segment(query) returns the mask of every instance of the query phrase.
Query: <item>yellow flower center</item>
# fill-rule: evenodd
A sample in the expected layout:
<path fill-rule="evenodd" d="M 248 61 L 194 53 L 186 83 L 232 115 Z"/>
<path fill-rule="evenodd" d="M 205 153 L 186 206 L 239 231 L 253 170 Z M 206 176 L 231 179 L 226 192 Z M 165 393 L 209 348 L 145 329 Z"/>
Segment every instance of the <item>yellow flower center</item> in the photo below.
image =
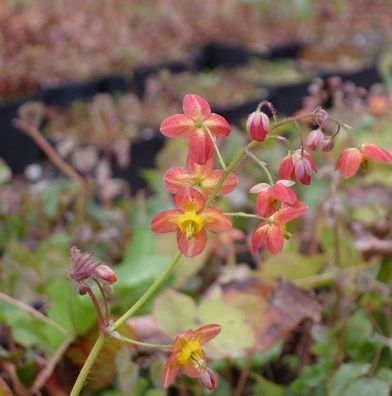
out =
<path fill-rule="evenodd" d="M 187 365 L 191 364 L 198 370 L 204 370 L 206 367 L 206 363 L 203 357 L 200 342 L 196 339 L 192 339 L 185 342 L 181 349 L 181 352 L 178 354 L 177 359 L 178 363 L 182 365 Z"/>
<path fill-rule="evenodd" d="M 192 211 L 186 211 L 185 213 L 178 218 L 177 223 L 181 231 L 185 235 L 187 239 L 191 239 L 194 235 L 201 231 L 203 227 L 203 220 L 196 212 Z"/>

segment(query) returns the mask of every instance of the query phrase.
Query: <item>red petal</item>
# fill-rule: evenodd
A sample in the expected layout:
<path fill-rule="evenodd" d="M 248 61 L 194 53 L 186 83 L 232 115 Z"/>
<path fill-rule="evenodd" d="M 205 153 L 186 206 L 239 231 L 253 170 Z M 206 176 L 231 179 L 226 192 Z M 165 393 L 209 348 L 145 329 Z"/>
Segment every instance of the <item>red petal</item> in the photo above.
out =
<path fill-rule="evenodd" d="M 210 116 L 211 112 L 210 106 L 206 100 L 200 96 L 195 94 L 186 94 L 183 100 L 183 110 L 184 114 L 194 120 L 201 121 L 205 119 Z"/>
<path fill-rule="evenodd" d="M 185 168 L 181 167 L 174 167 L 167 170 L 164 175 L 164 183 L 167 189 L 172 193 L 176 193 L 180 189 L 184 187 L 188 187 L 192 186 L 192 182 L 193 180 L 191 176 Z"/>
<path fill-rule="evenodd" d="M 311 169 L 315 172 L 317 172 L 317 168 L 315 163 L 312 157 L 308 152 L 304 151 L 303 156 L 307 161 L 309 164 Z"/>
<path fill-rule="evenodd" d="M 203 345 L 207 343 L 214 338 L 219 334 L 221 330 L 221 326 L 217 324 L 210 324 L 202 326 L 194 331 L 195 335 L 198 339 L 199 340 L 201 345 Z"/>
<path fill-rule="evenodd" d="M 265 191 L 266 192 L 261 192 L 257 195 L 256 202 L 256 213 L 258 216 L 265 217 L 270 217 L 276 210 L 274 206 L 273 202 L 271 202 L 269 198 L 270 198 L 269 192 Z"/>
<path fill-rule="evenodd" d="M 224 170 L 214 170 L 211 175 L 205 178 L 201 183 L 201 187 L 206 194 L 209 194 L 215 187 L 222 175 Z M 230 173 L 227 177 L 219 190 L 218 195 L 224 195 L 229 193 L 234 190 L 238 183 L 238 178 L 234 173 Z"/>
<path fill-rule="evenodd" d="M 307 210 L 307 206 L 305 204 L 301 203 L 302 204 L 297 207 L 295 207 L 287 206 L 279 210 L 274 216 L 275 222 L 278 223 L 282 224 L 301 216 Z"/>
<path fill-rule="evenodd" d="M 177 243 L 180 250 L 185 257 L 193 257 L 199 255 L 203 250 L 206 244 L 207 240 L 207 234 L 205 230 L 201 230 L 198 234 L 195 234 L 192 238 L 188 240 L 182 232 L 178 231 L 177 234 Z"/>
<path fill-rule="evenodd" d="M 213 158 L 214 150 L 213 144 L 210 138 L 206 132 L 202 128 L 198 128 L 190 133 L 188 139 L 188 143 L 189 155 L 190 159 L 200 164 L 205 164 L 209 159 Z"/>
<path fill-rule="evenodd" d="M 284 244 L 284 240 L 282 228 L 279 224 L 273 224 L 268 227 L 268 228 L 266 235 L 265 243 L 266 247 L 272 254 L 276 254 L 282 250 Z"/>
<path fill-rule="evenodd" d="M 214 158 L 212 157 L 207 160 L 205 164 L 200 164 L 196 162 L 188 155 L 187 162 L 187 169 L 192 173 L 199 173 L 203 175 L 206 175 L 212 172 L 214 165 Z"/>
<path fill-rule="evenodd" d="M 343 177 L 349 177 L 354 175 L 357 171 L 360 165 L 363 158 L 363 154 L 356 148 L 348 148 L 343 151 L 340 155 L 336 164 L 336 169 L 340 171 Z"/>
<path fill-rule="evenodd" d="M 217 209 L 213 208 L 208 208 L 204 210 L 198 215 L 203 219 L 204 223 L 204 227 L 210 231 L 215 232 L 221 232 L 230 230 L 232 228 L 232 224 L 230 218 L 221 211 Z"/>
<path fill-rule="evenodd" d="M 361 151 L 364 156 L 373 160 L 377 162 L 384 163 L 391 163 L 392 161 L 392 154 L 386 150 L 376 145 L 372 144 L 363 144 L 361 147 Z"/>
<path fill-rule="evenodd" d="M 186 187 L 181 189 L 175 194 L 173 199 L 175 207 L 183 212 L 188 211 L 193 211 L 198 212 L 204 208 L 205 202 L 205 198 L 200 192 L 193 188 Z"/>
<path fill-rule="evenodd" d="M 255 231 L 252 236 L 251 241 L 251 250 L 252 254 L 255 254 L 257 250 L 261 247 L 266 237 L 266 233 L 268 225 L 267 224 L 263 222 L 258 225 Z"/>
<path fill-rule="evenodd" d="M 212 133 L 223 137 L 229 135 L 231 131 L 231 127 L 224 117 L 214 113 L 213 113 L 202 123 L 209 128 Z"/>
<path fill-rule="evenodd" d="M 215 373 L 207 367 L 203 374 L 201 376 L 200 374 L 199 380 L 201 384 L 201 385 L 210 390 L 214 390 L 216 388 L 217 382 Z"/>
<path fill-rule="evenodd" d="M 279 169 L 278 174 L 279 179 L 287 179 L 292 178 L 293 173 L 294 169 L 294 165 L 291 156 L 287 156 L 282 159 Z"/>
<path fill-rule="evenodd" d="M 291 204 L 295 203 L 298 199 L 295 192 L 281 183 L 277 183 L 269 189 L 269 194 L 274 198 L 277 200 Z"/>
<path fill-rule="evenodd" d="M 155 216 L 151 221 L 150 226 L 153 231 L 159 233 L 164 233 L 176 231 L 178 227 L 177 222 L 178 217 L 183 213 L 177 210 L 169 210 L 160 213 Z"/>
<path fill-rule="evenodd" d="M 162 380 L 163 386 L 166 390 L 170 385 L 174 380 L 179 371 L 179 366 L 177 363 L 175 354 L 172 354 L 168 359 L 164 367 L 162 375 Z"/>
<path fill-rule="evenodd" d="M 177 114 L 170 116 L 163 120 L 160 127 L 160 130 L 162 134 L 168 137 L 181 137 L 185 136 L 193 130 L 194 130 L 194 122 L 188 117 L 182 114 Z"/>

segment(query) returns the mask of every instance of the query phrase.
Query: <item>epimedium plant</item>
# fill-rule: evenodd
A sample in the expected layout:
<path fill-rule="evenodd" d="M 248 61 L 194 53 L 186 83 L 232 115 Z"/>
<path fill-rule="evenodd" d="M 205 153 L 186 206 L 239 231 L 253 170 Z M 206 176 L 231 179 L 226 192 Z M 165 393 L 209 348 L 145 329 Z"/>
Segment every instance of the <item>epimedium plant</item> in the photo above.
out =
<path fill-rule="evenodd" d="M 238 217 L 255 219 L 259 221 L 251 237 L 250 248 L 254 255 L 262 246 L 275 255 L 283 249 L 284 241 L 291 237 L 286 225 L 306 212 L 308 206 L 299 200 L 293 188 L 296 181 L 306 186 L 312 184 L 311 174 L 317 171 L 317 165 L 308 151 L 322 150 L 329 153 L 334 147 L 334 140 L 342 129 L 350 131 L 350 127 L 331 116 L 325 110 L 318 108 L 311 112 L 279 120 L 271 103 L 262 101 L 256 111 L 249 116 L 247 126 L 250 140 L 227 165 L 218 146 L 217 137 L 227 137 L 231 131 L 229 123 L 221 116 L 211 112 L 208 102 L 199 95 L 187 94 L 183 101 L 183 113 L 170 116 L 161 123 L 161 132 L 169 138 L 186 138 L 188 142 L 188 158 L 185 167 L 170 168 L 166 171 L 163 181 L 168 191 L 172 193 L 175 208 L 156 214 L 150 224 L 152 231 L 159 233 L 176 232 L 178 251 L 160 275 L 131 307 L 115 321 L 111 319 L 107 291 L 116 280 L 116 276 L 112 270 L 98 261 L 89 253 L 82 253 L 74 246 L 71 251 L 72 265 L 68 275 L 80 295 L 89 295 L 95 307 L 100 327 L 100 333 L 71 391 L 71 396 L 79 395 L 106 338 L 118 340 L 128 344 L 161 350 L 171 353 L 163 369 L 162 381 L 165 388 L 169 387 L 177 375 L 181 374 L 198 379 L 203 386 L 211 390 L 215 389 L 217 383 L 215 374 L 208 366 L 207 357 L 202 347 L 220 334 L 221 328 L 220 324 L 206 323 L 196 329 L 186 329 L 178 334 L 172 344 L 154 344 L 127 337 L 119 332 L 119 327 L 135 314 L 157 291 L 172 272 L 182 256 L 192 258 L 201 254 L 205 247 L 210 232 L 217 233 L 232 230 L 231 218 Z M 217 197 L 234 191 L 239 179 L 234 171 L 245 156 L 250 157 L 264 172 L 268 182 L 257 183 L 249 192 L 257 194 L 255 213 L 235 212 L 224 212 L 215 206 Z M 297 129 L 300 143 L 299 147 L 288 151 L 287 156 L 282 159 L 278 171 L 278 180 L 274 181 L 268 165 L 250 151 L 268 138 L 276 138 L 288 145 L 287 139 L 277 134 L 280 127 L 287 124 L 294 124 Z M 369 159 L 385 164 L 392 163 L 392 154 L 381 147 L 368 143 L 361 146 L 343 149 L 335 166 L 344 178 L 355 174 L 360 167 L 366 169 Z M 310 132 L 305 141 L 300 121 L 315 125 L 316 129 Z M 326 126 L 330 123 L 336 124 L 337 132 L 326 135 Z M 222 169 L 214 169 L 214 153 Z M 261 110 L 264 106 L 272 115 L 272 119 Z M 100 300 L 96 295 L 94 283 L 100 292 Z"/>

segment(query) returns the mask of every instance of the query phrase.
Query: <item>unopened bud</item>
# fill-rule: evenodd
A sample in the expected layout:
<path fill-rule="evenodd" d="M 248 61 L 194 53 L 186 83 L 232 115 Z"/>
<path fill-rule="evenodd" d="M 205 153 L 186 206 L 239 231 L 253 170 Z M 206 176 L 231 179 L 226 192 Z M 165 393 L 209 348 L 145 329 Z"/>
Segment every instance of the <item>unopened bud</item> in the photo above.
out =
<path fill-rule="evenodd" d="M 323 152 L 327 152 L 331 151 L 334 147 L 334 141 L 332 136 L 329 136 L 325 137 L 322 143 L 322 150 Z"/>
<path fill-rule="evenodd" d="M 95 277 L 109 285 L 113 284 L 117 280 L 116 275 L 112 269 L 106 265 L 102 264 L 99 264 L 95 269 Z"/>
<path fill-rule="evenodd" d="M 217 384 L 216 377 L 214 372 L 208 368 L 207 367 L 203 374 L 199 377 L 200 382 L 203 386 L 209 390 L 213 390 L 215 389 Z"/>
<path fill-rule="evenodd" d="M 306 141 L 306 145 L 310 150 L 314 151 L 322 147 L 324 139 L 324 135 L 322 131 L 318 128 L 310 132 L 308 136 Z"/>
<path fill-rule="evenodd" d="M 265 140 L 270 127 L 269 119 L 267 115 L 259 110 L 257 110 L 250 114 L 247 121 L 247 130 L 252 139 L 259 141 L 263 141 Z"/>

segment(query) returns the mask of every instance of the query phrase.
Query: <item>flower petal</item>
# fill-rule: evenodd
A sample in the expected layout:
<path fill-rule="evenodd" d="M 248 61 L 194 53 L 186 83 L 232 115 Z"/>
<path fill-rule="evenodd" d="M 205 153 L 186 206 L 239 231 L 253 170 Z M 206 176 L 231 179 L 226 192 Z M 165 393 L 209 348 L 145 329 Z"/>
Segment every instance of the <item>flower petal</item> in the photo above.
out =
<path fill-rule="evenodd" d="M 192 173 L 206 175 L 212 172 L 214 165 L 214 158 L 212 157 L 207 160 L 204 164 L 200 164 L 196 162 L 188 155 L 187 162 L 187 167 L 188 171 Z"/>
<path fill-rule="evenodd" d="M 291 204 L 295 203 L 298 199 L 295 192 L 281 183 L 277 183 L 269 189 L 269 194 L 274 198 L 279 201 L 284 202 Z"/>
<path fill-rule="evenodd" d="M 172 354 L 168 359 L 163 369 L 162 378 L 162 380 L 163 386 L 166 390 L 174 380 L 177 374 L 179 373 L 180 367 L 177 362 L 176 358 L 176 354 Z"/>
<path fill-rule="evenodd" d="M 193 130 L 194 130 L 194 122 L 188 117 L 182 114 L 177 114 L 170 116 L 163 120 L 160 127 L 160 130 L 162 134 L 168 137 L 181 137 L 185 136 Z"/>
<path fill-rule="evenodd" d="M 169 211 L 164 211 L 154 216 L 151 221 L 150 226 L 153 231 L 157 233 L 164 233 L 176 231 L 178 227 L 177 224 L 177 220 L 182 213 L 177 210 L 167 210 Z"/>
<path fill-rule="evenodd" d="M 194 120 L 201 121 L 205 119 L 210 116 L 211 112 L 210 106 L 206 100 L 202 97 L 198 95 L 194 94 L 186 94 L 183 100 L 183 110 L 184 114 Z"/>
<path fill-rule="evenodd" d="M 278 174 L 279 179 L 288 179 L 293 177 L 294 165 L 291 156 L 287 156 L 282 159 L 279 169 Z"/>
<path fill-rule="evenodd" d="M 216 186 L 223 173 L 223 170 L 214 170 L 210 175 L 202 180 L 200 184 L 201 189 L 208 195 Z M 219 191 L 218 190 L 218 195 L 224 195 L 229 193 L 234 190 L 238 183 L 238 178 L 234 173 L 230 173 L 225 180 L 222 185 Z"/>
<path fill-rule="evenodd" d="M 186 211 L 193 211 L 198 212 L 204 208 L 205 202 L 205 198 L 200 192 L 193 188 L 189 187 L 186 187 L 181 189 L 174 195 L 173 199 L 175 207 L 181 211 L 185 212 Z"/>
<path fill-rule="evenodd" d="M 349 177 L 354 175 L 357 171 L 363 159 L 363 155 L 359 149 L 355 148 L 348 148 L 343 151 L 340 155 L 337 161 L 336 165 L 336 169 L 340 171 L 343 177 Z"/>
<path fill-rule="evenodd" d="M 195 335 L 198 339 L 201 345 L 203 345 L 207 343 L 214 338 L 219 334 L 221 330 L 221 326 L 217 324 L 209 324 L 203 326 L 199 328 L 194 331 Z"/>
<path fill-rule="evenodd" d="M 265 191 L 259 193 L 256 198 L 256 213 L 258 216 L 265 217 L 270 217 L 276 210 L 272 201 L 271 203 L 269 192 Z"/>
<path fill-rule="evenodd" d="M 251 238 L 251 250 L 252 254 L 255 254 L 257 250 L 261 247 L 264 242 L 266 237 L 266 233 L 268 225 L 267 224 L 263 222 L 258 225 Z"/>
<path fill-rule="evenodd" d="M 217 209 L 213 208 L 206 208 L 199 214 L 202 219 L 204 223 L 204 227 L 210 231 L 215 232 L 221 232 L 230 230 L 232 228 L 232 224 L 231 219 L 227 216 L 221 211 Z"/>
<path fill-rule="evenodd" d="M 255 194 L 262 192 L 266 192 L 271 186 L 269 184 L 265 183 L 259 183 L 255 185 L 248 191 L 251 193 L 257 193 Z"/>
<path fill-rule="evenodd" d="M 167 170 L 164 175 L 164 183 L 167 189 L 172 193 L 176 193 L 180 189 L 184 187 L 191 187 L 193 183 L 192 177 L 185 168 L 181 167 L 174 167 Z"/>
<path fill-rule="evenodd" d="M 386 150 L 376 145 L 372 144 L 363 144 L 361 147 L 361 151 L 364 156 L 373 160 L 377 162 L 384 163 L 391 163 L 392 161 L 392 154 Z"/>
<path fill-rule="evenodd" d="M 203 121 L 203 124 L 208 127 L 213 134 L 223 137 L 229 135 L 231 131 L 231 127 L 230 125 L 223 116 L 213 113 L 211 113 L 211 114 L 207 119 Z"/>
<path fill-rule="evenodd" d="M 201 230 L 199 233 L 195 234 L 192 238 L 188 239 L 186 237 L 181 231 L 177 231 L 177 243 L 180 250 L 185 257 L 194 257 L 200 254 L 203 250 L 206 244 L 207 240 L 207 234 L 205 230 Z"/>
<path fill-rule="evenodd" d="M 283 235 L 282 226 L 278 224 L 272 224 L 268 226 L 268 228 L 266 234 L 265 244 L 267 249 L 273 254 L 275 254 L 281 251 L 283 247 L 284 243 L 284 239 Z"/>
<path fill-rule="evenodd" d="M 285 206 L 275 213 L 274 217 L 274 221 L 277 223 L 282 224 L 292 220 L 299 217 L 304 214 L 304 213 L 307 209 L 307 207 L 305 204 L 301 203 L 303 205 L 298 205 L 298 207 Z"/>
<path fill-rule="evenodd" d="M 207 133 L 202 128 L 198 128 L 193 131 L 189 134 L 188 141 L 189 157 L 194 161 L 200 164 L 205 164 L 209 159 L 213 158 L 214 150 L 213 143 Z"/>
<path fill-rule="evenodd" d="M 303 157 L 306 159 L 309 164 L 310 168 L 315 172 L 317 172 L 317 168 L 312 156 L 307 152 L 305 150 L 303 153 Z"/>

